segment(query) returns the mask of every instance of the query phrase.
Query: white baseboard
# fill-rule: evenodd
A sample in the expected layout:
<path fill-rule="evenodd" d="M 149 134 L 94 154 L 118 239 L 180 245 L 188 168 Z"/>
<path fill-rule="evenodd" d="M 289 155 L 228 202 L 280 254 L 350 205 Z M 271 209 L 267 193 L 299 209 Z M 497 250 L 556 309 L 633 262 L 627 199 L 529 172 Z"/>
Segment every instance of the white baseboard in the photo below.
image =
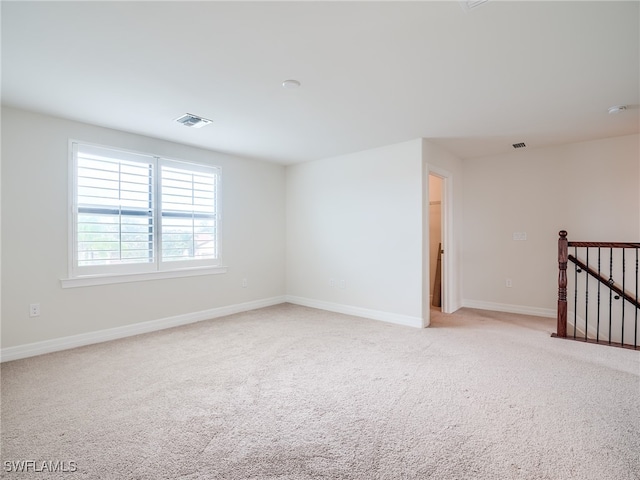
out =
<path fill-rule="evenodd" d="M 4 362 L 78 347 L 117 339 L 197 322 L 283 303 L 287 300 L 282 296 L 269 298 L 195 312 L 108 329 L 22 345 L 0 349 L 0 362 Z"/>
<path fill-rule="evenodd" d="M 536 316 L 552 318 L 556 318 L 558 312 L 554 309 L 549 309 L 536 307 L 517 305 L 505 304 L 467 299 L 464 299 L 462 303 L 463 307 L 495 311 L 510 313 Z"/>
<path fill-rule="evenodd" d="M 422 328 L 423 324 L 422 318 L 381 311 L 317 300 L 294 296 L 287 295 L 285 298 L 288 303 L 339 313 L 372 319 L 411 327 Z"/>

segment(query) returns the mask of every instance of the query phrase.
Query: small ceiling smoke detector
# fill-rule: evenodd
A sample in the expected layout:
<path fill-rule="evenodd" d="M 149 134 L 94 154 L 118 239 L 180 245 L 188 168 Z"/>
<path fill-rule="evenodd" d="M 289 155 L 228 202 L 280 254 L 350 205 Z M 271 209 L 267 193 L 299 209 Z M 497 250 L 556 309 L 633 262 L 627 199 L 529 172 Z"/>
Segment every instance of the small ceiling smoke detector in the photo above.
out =
<path fill-rule="evenodd" d="M 289 79 L 282 82 L 282 86 L 286 89 L 294 89 L 300 87 L 301 83 L 298 81 L 293 79 Z"/>
<path fill-rule="evenodd" d="M 612 106 L 608 108 L 608 113 L 610 114 L 614 114 L 619 113 L 627 109 L 627 106 L 625 105 L 620 105 L 616 106 Z"/>
<path fill-rule="evenodd" d="M 187 113 L 174 120 L 177 122 L 187 127 L 200 128 L 212 123 L 212 120 L 207 119 L 191 114 Z"/>
<path fill-rule="evenodd" d="M 515 149 L 521 148 L 525 148 L 526 146 L 527 145 L 523 142 L 519 143 L 512 144 L 513 148 L 517 148 Z"/>

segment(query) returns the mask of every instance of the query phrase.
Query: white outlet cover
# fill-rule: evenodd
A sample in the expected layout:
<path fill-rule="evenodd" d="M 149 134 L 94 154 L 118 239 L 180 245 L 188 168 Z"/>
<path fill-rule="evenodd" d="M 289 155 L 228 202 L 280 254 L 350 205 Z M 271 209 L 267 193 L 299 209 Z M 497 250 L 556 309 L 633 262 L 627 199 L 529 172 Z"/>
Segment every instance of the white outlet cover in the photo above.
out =
<path fill-rule="evenodd" d="M 514 232 L 512 237 L 514 241 L 526 241 L 527 239 L 527 233 L 525 232 Z"/>

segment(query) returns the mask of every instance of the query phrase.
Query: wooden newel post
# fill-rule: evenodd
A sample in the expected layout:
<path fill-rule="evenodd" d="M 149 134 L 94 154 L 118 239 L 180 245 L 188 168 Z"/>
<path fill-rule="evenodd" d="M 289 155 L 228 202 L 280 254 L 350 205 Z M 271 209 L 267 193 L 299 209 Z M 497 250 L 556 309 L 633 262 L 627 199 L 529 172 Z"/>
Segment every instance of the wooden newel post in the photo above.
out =
<path fill-rule="evenodd" d="M 559 269 L 558 282 L 557 326 L 557 336 L 559 337 L 566 338 L 567 330 L 567 275 L 568 249 L 567 232 L 563 230 L 559 232 L 558 249 L 558 265 Z"/>

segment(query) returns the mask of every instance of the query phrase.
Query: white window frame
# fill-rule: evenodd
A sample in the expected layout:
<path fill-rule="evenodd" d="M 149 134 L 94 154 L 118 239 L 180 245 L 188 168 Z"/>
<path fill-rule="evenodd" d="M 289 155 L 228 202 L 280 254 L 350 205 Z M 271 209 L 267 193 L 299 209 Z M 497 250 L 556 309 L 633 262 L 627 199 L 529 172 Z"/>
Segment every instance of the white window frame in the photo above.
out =
<path fill-rule="evenodd" d="M 216 209 L 217 211 L 219 206 L 220 174 L 220 168 L 187 162 L 166 158 L 158 158 L 155 193 L 156 192 L 158 198 L 156 216 L 157 220 L 157 232 L 158 232 L 156 244 L 158 255 L 158 270 L 171 270 L 218 265 L 220 261 L 219 246 L 219 213 L 216 211 L 215 229 L 216 231 L 215 250 L 218 254 L 216 260 L 197 260 L 167 261 L 162 259 L 162 211 L 160 207 L 162 195 L 162 185 L 161 168 L 164 166 L 182 169 L 188 168 L 192 172 L 212 173 L 217 177 L 216 181 L 215 198 Z"/>
<path fill-rule="evenodd" d="M 150 280 L 222 273 L 226 273 L 227 268 L 221 265 L 220 239 L 221 235 L 220 195 L 221 167 L 184 161 L 152 154 L 70 139 L 69 144 L 69 217 L 68 278 L 60 280 L 63 288 Z M 154 230 L 153 246 L 154 262 L 93 266 L 78 266 L 77 204 L 78 182 L 77 149 L 78 145 L 113 151 L 127 160 L 149 162 L 152 166 L 153 178 Z M 215 218 L 215 250 L 217 254 L 216 259 L 196 259 L 176 261 L 162 261 L 161 169 L 163 165 L 216 174 L 215 203 L 216 207 Z"/>

